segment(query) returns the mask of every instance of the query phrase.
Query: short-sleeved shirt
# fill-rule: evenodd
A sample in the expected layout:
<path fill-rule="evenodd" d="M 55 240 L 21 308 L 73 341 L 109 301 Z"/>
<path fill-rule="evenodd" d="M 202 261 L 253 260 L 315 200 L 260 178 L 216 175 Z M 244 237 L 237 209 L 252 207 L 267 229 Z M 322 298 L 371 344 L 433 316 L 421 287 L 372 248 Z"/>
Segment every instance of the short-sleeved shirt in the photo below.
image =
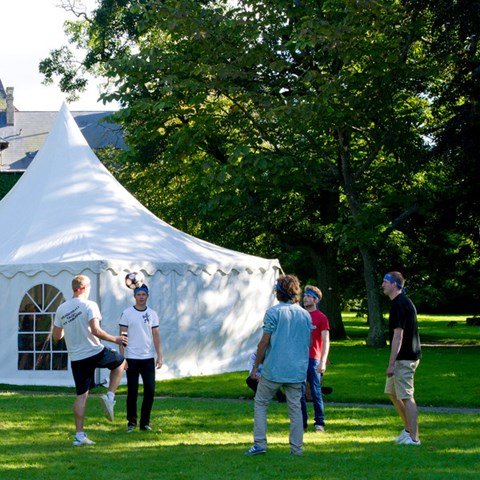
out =
<path fill-rule="evenodd" d="M 264 319 L 263 332 L 271 334 L 270 343 L 267 349 L 263 363 L 262 376 L 271 381 L 281 383 L 299 383 L 305 380 L 308 366 L 309 352 L 312 324 L 310 314 L 297 304 L 290 302 L 281 302 L 267 310 Z"/>
<path fill-rule="evenodd" d="M 396 359 L 399 360 L 419 360 L 421 357 L 421 350 L 420 339 L 418 330 L 417 315 L 416 309 L 412 301 L 403 293 L 396 296 L 392 301 L 389 318 L 389 329 L 390 343 L 392 342 L 395 328 L 401 328 L 403 331 L 403 335 L 401 347 Z"/>
<path fill-rule="evenodd" d="M 322 332 L 326 330 L 330 330 L 328 319 L 324 313 L 317 309 L 308 313 L 310 313 L 313 326 L 316 327 L 311 334 L 311 344 L 309 354 L 309 358 L 312 359 L 320 360 L 322 355 L 323 341 Z"/>
<path fill-rule="evenodd" d="M 95 318 L 101 321 L 101 315 L 97 304 L 93 301 L 81 298 L 72 298 L 59 306 L 55 314 L 54 325 L 64 329 L 64 336 L 69 356 L 71 361 L 83 360 L 101 352 L 104 348 L 99 339 L 91 333 L 89 322 Z"/>
<path fill-rule="evenodd" d="M 118 325 L 128 327 L 128 345 L 125 349 L 125 358 L 130 359 L 147 359 L 154 358 L 156 353 L 153 337 L 152 329 L 159 328 L 159 319 L 157 313 L 149 307 L 144 310 L 138 310 L 134 305 L 123 311 Z"/>

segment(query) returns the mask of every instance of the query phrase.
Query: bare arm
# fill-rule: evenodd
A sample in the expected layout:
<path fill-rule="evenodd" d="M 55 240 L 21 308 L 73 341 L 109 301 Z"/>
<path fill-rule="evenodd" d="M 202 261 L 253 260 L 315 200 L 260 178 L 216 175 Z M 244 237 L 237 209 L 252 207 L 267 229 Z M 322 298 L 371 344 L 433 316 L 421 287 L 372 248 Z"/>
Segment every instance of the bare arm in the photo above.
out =
<path fill-rule="evenodd" d="M 64 336 L 64 329 L 60 327 L 54 325 L 53 327 L 52 336 L 54 341 L 57 342 L 63 338 Z"/>
<path fill-rule="evenodd" d="M 251 374 L 250 373 L 251 378 L 255 379 L 256 377 L 258 365 L 260 365 L 264 360 L 266 351 L 270 343 L 271 335 L 270 333 L 264 333 L 257 347 L 256 358 Z"/>
<path fill-rule="evenodd" d="M 399 328 L 395 328 L 393 338 L 391 344 L 391 349 L 388 367 L 387 368 L 387 376 L 391 377 L 394 373 L 394 365 L 401 347 L 403 339 L 403 329 Z"/>
<path fill-rule="evenodd" d="M 122 336 L 114 336 L 109 334 L 103 330 L 100 326 L 98 318 L 94 318 L 89 321 L 89 323 L 92 334 L 100 339 L 111 342 L 116 344 L 121 345 L 124 340 Z M 128 339 L 125 339 L 127 342 L 128 344 Z"/>
<path fill-rule="evenodd" d="M 321 360 L 318 368 L 318 372 L 320 373 L 324 373 L 326 369 L 326 365 L 328 357 L 330 346 L 329 330 L 324 330 L 321 332 L 322 338 L 322 347 Z"/>
<path fill-rule="evenodd" d="M 163 363 L 162 351 L 161 346 L 161 339 L 160 335 L 159 328 L 153 328 L 152 331 L 153 339 L 156 352 L 157 356 L 156 364 L 156 368 L 160 369 L 162 367 Z"/>

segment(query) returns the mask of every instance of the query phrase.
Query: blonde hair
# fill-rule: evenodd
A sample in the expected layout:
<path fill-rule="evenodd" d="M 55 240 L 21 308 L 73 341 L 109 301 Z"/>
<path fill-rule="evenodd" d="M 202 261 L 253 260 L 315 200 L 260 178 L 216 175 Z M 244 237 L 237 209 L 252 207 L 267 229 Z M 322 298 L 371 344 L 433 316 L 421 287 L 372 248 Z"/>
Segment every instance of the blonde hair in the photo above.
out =
<path fill-rule="evenodd" d="M 72 283 L 72 289 L 73 291 L 77 291 L 81 290 L 90 285 L 90 280 L 88 276 L 82 275 L 78 275 L 73 278 Z"/>

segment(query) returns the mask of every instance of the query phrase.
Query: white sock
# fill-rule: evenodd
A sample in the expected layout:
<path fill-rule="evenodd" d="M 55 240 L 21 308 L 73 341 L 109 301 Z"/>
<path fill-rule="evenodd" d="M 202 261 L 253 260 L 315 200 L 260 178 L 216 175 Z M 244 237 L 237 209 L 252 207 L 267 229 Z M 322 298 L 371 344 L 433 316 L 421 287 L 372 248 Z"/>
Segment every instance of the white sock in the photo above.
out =
<path fill-rule="evenodd" d="M 108 390 L 107 395 L 108 399 L 111 401 L 113 401 L 115 397 L 115 394 L 113 392 L 109 391 Z"/>
<path fill-rule="evenodd" d="M 82 440 L 86 435 L 85 432 L 81 431 L 83 432 L 76 432 L 76 435 L 75 435 L 78 440 Z"/>

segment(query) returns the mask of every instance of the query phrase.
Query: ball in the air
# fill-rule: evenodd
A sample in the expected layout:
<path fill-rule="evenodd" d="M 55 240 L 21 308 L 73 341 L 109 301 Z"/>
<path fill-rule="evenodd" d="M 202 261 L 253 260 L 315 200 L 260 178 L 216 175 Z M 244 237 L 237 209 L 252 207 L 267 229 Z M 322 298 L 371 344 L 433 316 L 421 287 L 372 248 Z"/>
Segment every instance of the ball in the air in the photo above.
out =
<path fill-rule="evenodd" d="M 126 275 L 125 280 L 125 284 L 128 288 L 133 289 L 141 287 L 144 283 L 144 275 L 140 272 L 130 272 Z"/>

